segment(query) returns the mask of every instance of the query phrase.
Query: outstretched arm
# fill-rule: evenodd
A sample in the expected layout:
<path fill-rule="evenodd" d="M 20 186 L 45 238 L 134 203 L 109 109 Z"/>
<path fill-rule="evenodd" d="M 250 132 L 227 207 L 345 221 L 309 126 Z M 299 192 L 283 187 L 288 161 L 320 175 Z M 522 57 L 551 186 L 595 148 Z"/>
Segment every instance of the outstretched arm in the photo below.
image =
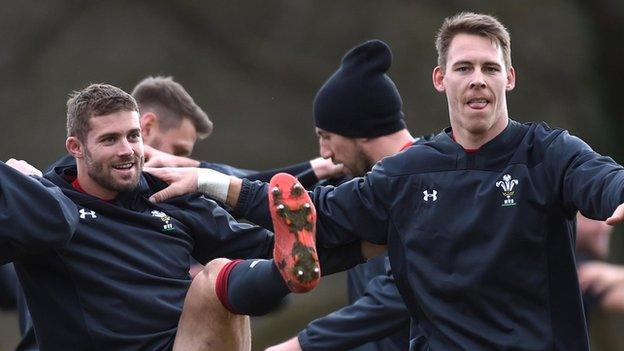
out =
<path fill-rule="evenodd" d="M 317 223 L 317 230 L 319 234 L 319 245 L 329 247 L 343 246 L 352 242 L 362 240 L 378 244 L 386 244 L 389 215 L 386 200 L 392 199 L 388 194 L 393 191 L 382 167 L 379 166 L 365 177 L 353 180 L 337 187 L 317 187 L 311 195 L 320 214 Z M 264 183 L 244 181 L 212 170 L 191 168 L 163 168 L 159 169 L 145 168 L 146 171 L 169 183 L 168 187 L 154 194 L 149 200 L 156 202 L 160 202 L 172 197 L 187 193 L 200 191 L 236 210 L 237 214 L 271 230 L 270 218 L 268 214 L 268 185 Z"/>
<path fill-rule="evenodd" d="M 305 351 L 322 350 L 345 350 L 354 348 L 373 341 L 377 341 L 394 335 L 401 340 L 401 348 L 407 348 L 409 340 L 409 313 L 397 290 L 392 276 L 388 275 L 376 276 L 368 285 L 365 294 L 353 304 L 336 311 L 326 316 L 313 321 L 295 338 L 291 339 L 286 342 L 268 349 L 267 351 L 283 351 L 300 349 Z"/>
<path fill-rule="evenodd" d="M 46 249 L 59 247 L 65 244 L 72 238 L 78 219 L 78 212 L 74 203 L 62 194 L 61 190 L 45 179 L 37 178 L 42 173 L 24 161 L 19 161 L 11 159 L 5 163 L 0 162 L 0 263 L 9 262 L 21 256 L 36 253 Z"/>
<path fill-rule="evenodd" d="M 227 206 L 234 207 L 238 200 L 242 186 L 242 180 L 234 176 L 230 176 L 210 169 L 190 168 L 157 168 L 145 167 L 143 170 L 170 184 L 168 187 L 154 194 L 150 197 L 150 201 L 155 202 L 161 202 L 177 196 L 198 192 L 203 192 L 208 196 L 226 204 Z"/>
<path fill-rule="evenodd" d="M 145 146 L 146 167 L 154 168 L 171 167 L 195 167 L 212 169 L 224 174 L 252 180 L 259 180 L 265 182 L 269 182 L 272 176 L 278 173 L 284 172 L 296 176 L 303 186 L 307 188 L 315 185 L 319 180 L 339 177 L 344 175 L 344 170 L 341 164 L 335 165 L 330 159 L 316 158 L 309 161 L 303 162 L 274 169 L 260 171 L 238 168 L 223 164 L 195 160 L 188 157 L 172 155 L 146 145 Z"/>

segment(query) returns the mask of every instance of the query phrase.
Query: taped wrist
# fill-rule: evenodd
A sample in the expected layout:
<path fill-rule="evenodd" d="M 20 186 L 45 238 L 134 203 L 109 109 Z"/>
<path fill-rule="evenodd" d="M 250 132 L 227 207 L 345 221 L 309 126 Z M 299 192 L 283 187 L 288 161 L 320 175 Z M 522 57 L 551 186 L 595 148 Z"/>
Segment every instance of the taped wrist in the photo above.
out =
<path fill-rule="evenodd" d="M 230 181 L 230 176 L 224 174 L 211 169 L 205 169 L 199 168 L 197 176 L 197 185 L 198 191 L 218 201 L 222 202 L 226 202 Z"/>

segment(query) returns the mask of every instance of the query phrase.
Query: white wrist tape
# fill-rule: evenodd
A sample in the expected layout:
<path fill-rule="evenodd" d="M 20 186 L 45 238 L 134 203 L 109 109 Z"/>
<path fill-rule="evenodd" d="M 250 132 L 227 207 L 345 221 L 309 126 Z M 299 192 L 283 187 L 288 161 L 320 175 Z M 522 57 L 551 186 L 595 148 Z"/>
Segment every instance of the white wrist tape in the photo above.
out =
<path fill-rule="evenodd" d="M 198 170 L 197 179 L 198 183 L 197 186 L 199 191 L 212 198 L 219 201 L 226 202 L 230 181 L 230 176 L 211 169 L 199 168 Z"/>

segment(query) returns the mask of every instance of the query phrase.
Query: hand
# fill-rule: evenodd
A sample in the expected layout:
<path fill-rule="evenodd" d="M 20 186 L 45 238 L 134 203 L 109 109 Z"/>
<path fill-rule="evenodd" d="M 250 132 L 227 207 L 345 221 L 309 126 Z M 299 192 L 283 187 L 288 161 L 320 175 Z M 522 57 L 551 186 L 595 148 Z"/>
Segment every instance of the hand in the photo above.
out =
<path fill-rule="evenodd" d="M 578 270 L 579 278 L 583 291 L 590 291 L 600 297 L 600 305 L 604 310 L 612 312 L 624 312 L 624 267 L 600 262 L 590 262 L 580 266 Z"/>
<path fill-rule="evenodd" d="M 267 351 L 302 351 L 302 350 L 297 337 L 294 337 L 280 344 L 272 346 L 264 350 Z"/>
<path fill-rule="evenodd" d="M 198 190 L 198 168 L 157 168 L 145 167 L 144 171 L 149 173 L 168 183 L 168 187 L 152 195 L 149 200 L 152 202 L 161 202 L 176 196 L 197 192 Z"/>
<path fill-rule="evenodd" d="M 620 204 L 615 210 L 611 216 L 611 217 L 607 218 L 606 223 L 610 225 L 615 225 L 621 223 L 624 219 L 624 204 Z"/>
<path fill-rule="evenodd" d="M 42 176 L 42 172 L 36 168 L 25 161 L 21 160 L 17 160 L 12 158 L 6 162 L 7 165 L 28 176 L 32 175 L 40 177 Z"/>
<path fill-rule="evenodd" d="M 616 285 L 624 284 L 624 267 L 600 262 L 589 262 L 581 265 L 578 269 L 579 281 L 583 292 L 590 291 L 595 294 L 600 295 L 604 293 Z"/>
<path fill-rule="evenodd" d="M 335 164 L 329 159 L 325 159 L 320 157 L 314 159 L 310 161 L 311 166 L 315 174 L 319 180 L 326 179 L 342 177 L 345 173 L 344 168 L 342 164 Z"/>
<path fill-rule="evenodd" d="M 145 166 L 148 167 L 158 168 L 163 167 L 199 167 L 200 162 L 186 157 L 172 155 L 168 153 L 158 150 L 147 145 L 144 145 L 144 153 L 146 161 Z"/>

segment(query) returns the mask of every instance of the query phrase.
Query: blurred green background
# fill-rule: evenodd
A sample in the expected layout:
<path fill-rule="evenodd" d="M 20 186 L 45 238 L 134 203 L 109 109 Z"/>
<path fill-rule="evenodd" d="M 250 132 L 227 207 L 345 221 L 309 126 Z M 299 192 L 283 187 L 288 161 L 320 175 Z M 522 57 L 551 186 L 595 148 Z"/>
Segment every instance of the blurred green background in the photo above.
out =
<path fill-rule="evenodd" d="M 319 151 L 313 129 L 311 105 L 316 90 L 338 66 L 341 56 L 351 47 L 372 37 L 386 41 L 393 49 L 394 61 L 390 74 L 402 93 L 407 121 L 414 136 L 439 131 L 448 124 L 445 96 L 436 93 L 431 84 L 431 72 L 435 62 L 434 35 L 443 18 L 464 9 L 497 15 L 512 33 L 512 60 L 517 73 L 517 88 L 508 95 L 510 115 L 520 121 L 544 120 L 553 126 L 564 127 L 588 141 L 596 150 L 624 162 L 624 150 L 619 146 L 624 127 L 621 121 L 623 72 L 624 3 L 616 0 L 580 1 L 547 0 L 535 1 L 384 1 L 360 0 L 334 1 L 275 0 L 255 1 L 114 1 L 24 0 L 19 2 L 0 0 L 0 103 L 3 126 L 0 141 L 0 158 L 26 159 L 41 169 L 65 153 L 65 102 L 69 93 L 93 82 L 106 82 L 130 91 L 136 82 L 148 75 L 171 75 L 185 87 L 216 124 L 213 135 L 196 146 L 195 157 L 247 168 L 266 169 L 315 157 Z M 320 316 L 346 302 L 344 275 L 339 274 L 324 280 L 317 291 L 307 296 L 293 296 L 281 312 L 253 321 L 254 349 L 259 349 L 293 335 L 312 318 Z M 624 350 L 623 321 L 616 315 L 593 316 L 592 341 L 595 350 Z M 17 326 L 13 312 L 0 314 L 0 350 L 11 350 L 17 341 Z M 623 261 L 621 230 L 613 236 L 611 262 Z"/>

